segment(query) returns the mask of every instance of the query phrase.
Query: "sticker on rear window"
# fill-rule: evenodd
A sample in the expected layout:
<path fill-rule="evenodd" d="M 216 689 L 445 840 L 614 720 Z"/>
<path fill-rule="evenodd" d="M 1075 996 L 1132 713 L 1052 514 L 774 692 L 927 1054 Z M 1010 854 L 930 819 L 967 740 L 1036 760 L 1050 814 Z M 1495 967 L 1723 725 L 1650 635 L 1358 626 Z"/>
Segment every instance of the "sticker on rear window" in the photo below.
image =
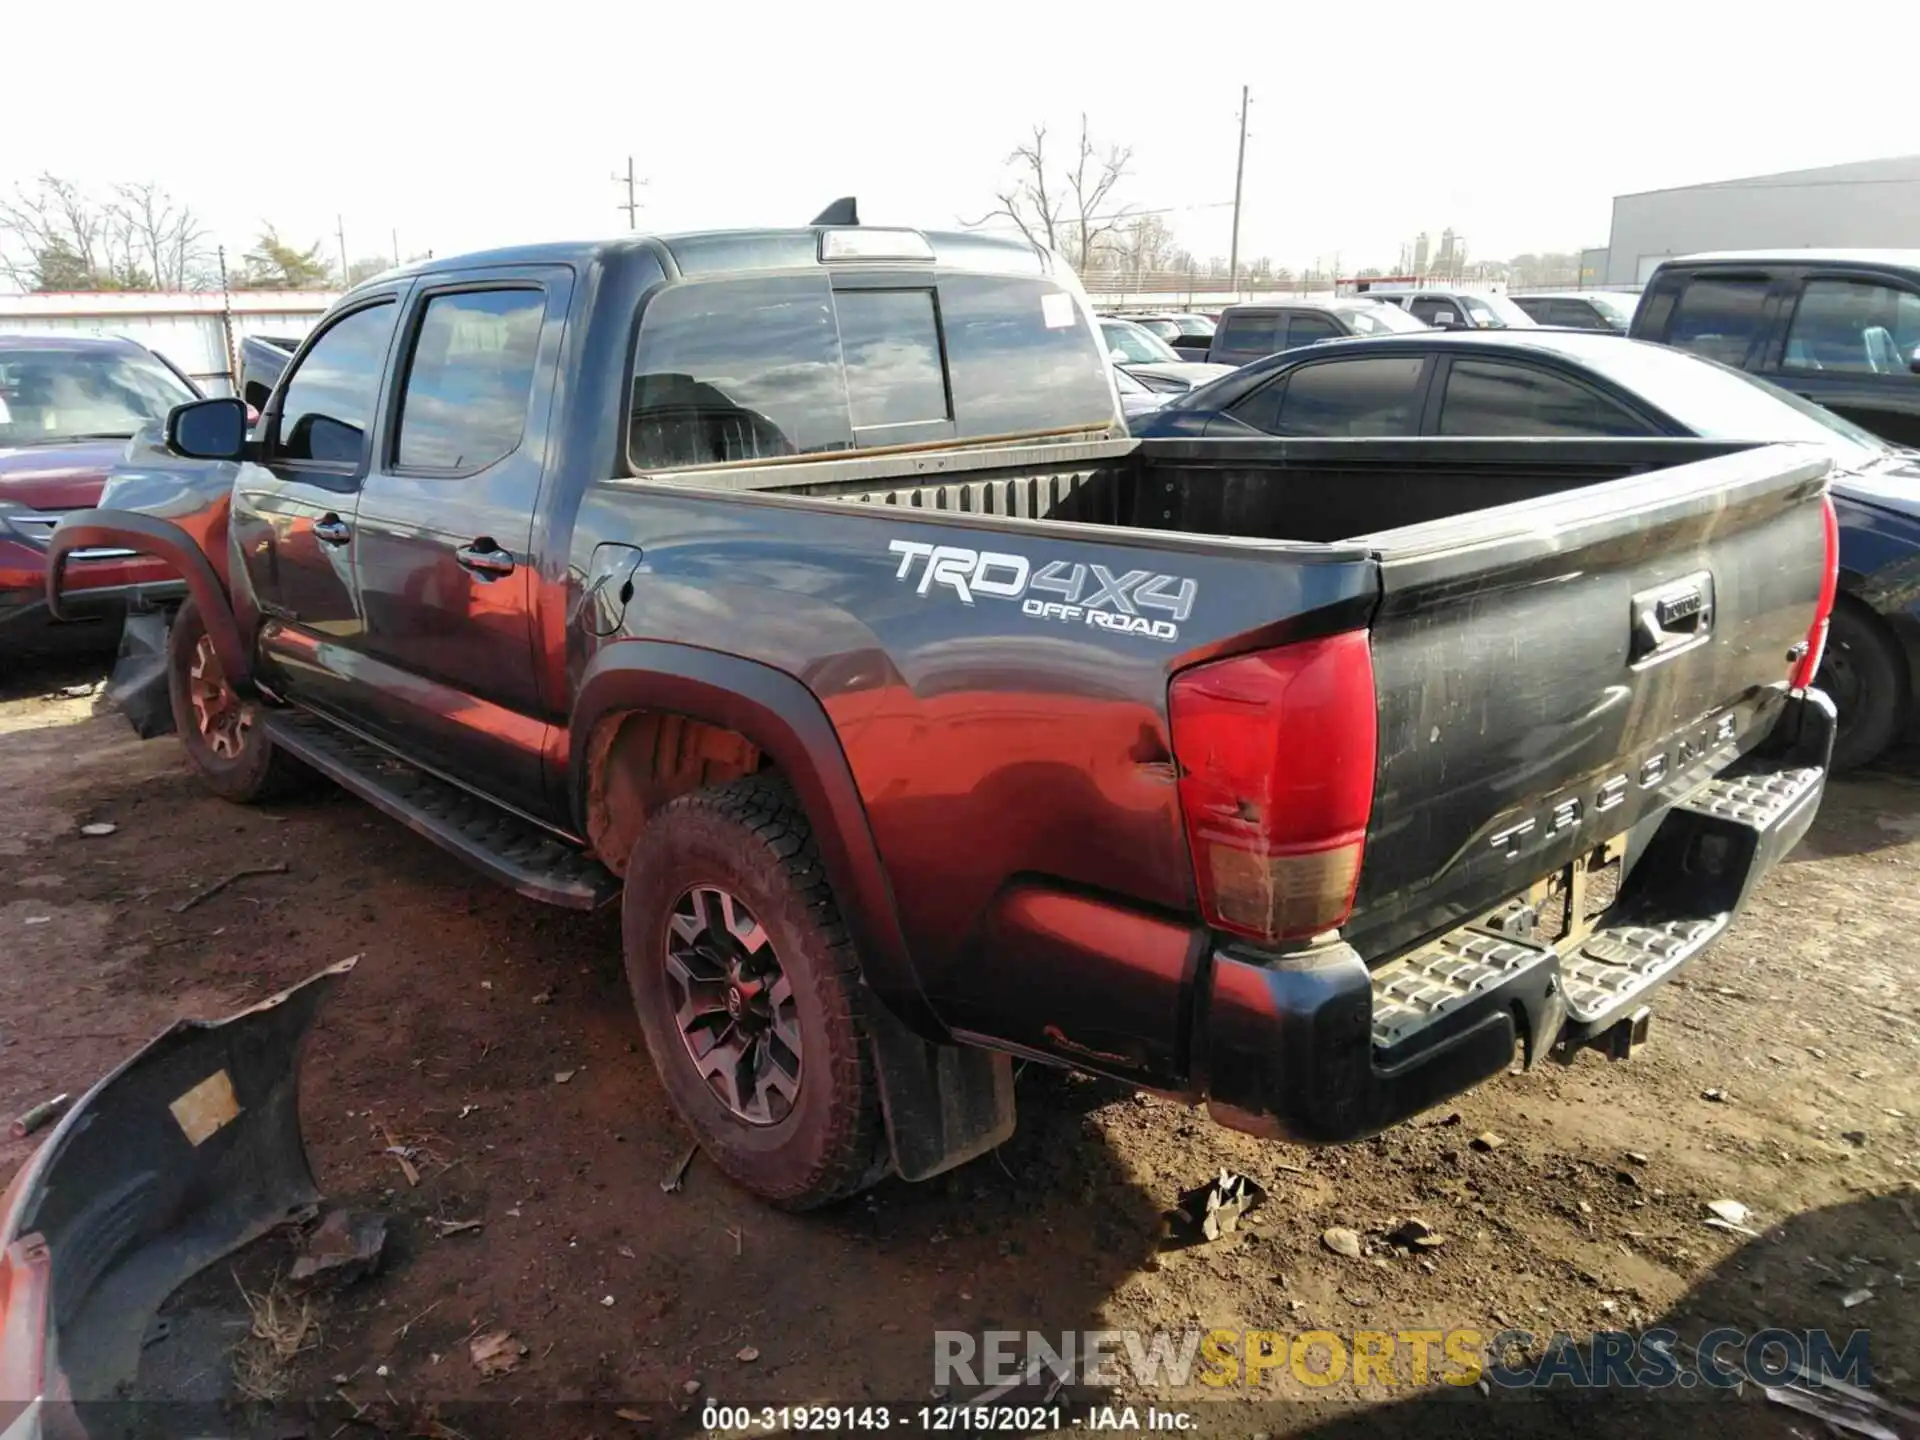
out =
<path fill-rule="evenodd" d="M 1041 295 L 1043 320 L 1046 328 L 1053 329 L 1071 327 L 1075 322 L 1073 297 L 1065 292 L 1052 292 Z"/>

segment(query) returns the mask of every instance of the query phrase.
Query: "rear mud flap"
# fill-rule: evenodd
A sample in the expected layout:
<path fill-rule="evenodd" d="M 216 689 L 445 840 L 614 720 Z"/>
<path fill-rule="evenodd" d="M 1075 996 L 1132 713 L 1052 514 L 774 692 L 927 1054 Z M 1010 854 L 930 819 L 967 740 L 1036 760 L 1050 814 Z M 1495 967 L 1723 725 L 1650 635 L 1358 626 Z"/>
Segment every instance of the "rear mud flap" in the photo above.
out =
<path fill-rule="evenodd" d="M 142 1340 L 161 1305 L 184 1281 L 319 1201 L 299 1129 L 298 1071 L 302 1042 L 322 1001 L 356 962 L 348 959 L 226 1021 L 180 1021 L 87 1092 L 15 1177 L 0 1214 L 0 1435 L 121 1435 L 138 1429 L 138 1406 L 126 1403 L 139 1366 Z"/>
<path fill-rule="evenodd" d="M 118 657 L 104 691 L 106 701 L 125 716 L 139 738 L 150 739 L 173 733 L 175 726 L 167 675 L 167 649 L 171 618 L 169 612 L 150 605 L 130 606 L 121 636 Z"/>

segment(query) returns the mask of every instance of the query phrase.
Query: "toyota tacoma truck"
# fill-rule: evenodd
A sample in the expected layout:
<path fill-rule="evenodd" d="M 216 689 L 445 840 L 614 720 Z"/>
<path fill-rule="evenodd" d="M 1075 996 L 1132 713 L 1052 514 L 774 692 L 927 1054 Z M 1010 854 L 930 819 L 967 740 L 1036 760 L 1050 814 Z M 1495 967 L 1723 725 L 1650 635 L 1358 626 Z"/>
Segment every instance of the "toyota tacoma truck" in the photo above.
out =
<path fill-rule="evenodd" d="M 162 674 L 188 759 L 211 790 L 244 804 L 318 771 L 529 898 L 577 908 L 620 902 L 626 969 L 648 1051 L 673 1105 L 725 1173 L 781 1206 L 820 1205 L 894 1172 L 919 1180 L 998 1145 L 1013 1128 L 1012 1056 L 1077 1068 L 1201 1104 L 1233 1128 L 1316 1143 L 1363 1138 L 1509 1068 L 1593 1046 L 1623 1058 L 1645 1037 L 1653 991 L 1715 940 L 1815 815 L 1833 738 L 1833 707 L 1812 685 L 1833 600 L 1836 540 L 1824 456 L 1795 447 L 1657 440 L 1379 440 L 1355 433 L 1332 404 L 1306 439 L 1129 438 L 1092 312 L 1073 275 L 1045 250 L 999 238 L 863 226 L 845 203 L 808 227 L 541 246 L 429 261 L 357 286 L 299 346 L 253 428 L 239 399 L 181 405 L 94 511 L 65 516 L 51 538 L 46 585 L 57 606 L 67 557 L 107 544 L 162 557 L 185 583 Z M 1429 404 L 1437 362 L 1367 358 L 1376 381 Z"/>

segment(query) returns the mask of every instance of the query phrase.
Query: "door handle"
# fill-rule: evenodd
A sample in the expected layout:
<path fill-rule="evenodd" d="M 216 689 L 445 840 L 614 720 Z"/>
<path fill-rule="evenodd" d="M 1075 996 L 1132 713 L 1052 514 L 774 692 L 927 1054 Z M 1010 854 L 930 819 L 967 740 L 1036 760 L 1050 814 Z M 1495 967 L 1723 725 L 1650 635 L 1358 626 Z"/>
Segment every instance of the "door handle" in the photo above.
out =
<path fill-rule="evenodd" d="M 455 551 L 456 559 L 462 567 L 485 577 L 501 577 L 513 572 L 515 564 L 512 554 L 483 537 Z"/>
<path fill-rule="evenodd" d="M 336 514 L 330 512 L 312 526 L 313 533 L 319 540 L 332 545 L 342 545 L 350 540 L 350 527 Z"/>

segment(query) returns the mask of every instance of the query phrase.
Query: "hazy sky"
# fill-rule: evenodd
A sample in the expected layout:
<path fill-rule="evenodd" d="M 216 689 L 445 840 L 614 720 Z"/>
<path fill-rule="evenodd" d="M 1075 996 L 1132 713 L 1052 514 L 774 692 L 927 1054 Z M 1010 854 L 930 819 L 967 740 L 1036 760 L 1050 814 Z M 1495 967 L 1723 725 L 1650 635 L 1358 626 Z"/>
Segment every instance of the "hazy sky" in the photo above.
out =
<path fill-rule="evenodd" d="M 631 151 L 644 187 L 643 229 L 805 223 L 834 195 L 856 193 L 866 220 L 943 227 L 987 210 L 1010 148 L 1041 120 L 1064 142 L 1084 109 L 1097 137 L 1133 146 L 1133 173 L 1116 199 L 1163 211 L 1182 242 L 1202 258 L 1227 251 L 1239 85 L 1253 87 L 1241 251 L 1287 264 L 1392 265 L 1403 238 L 1453 225 L 1480 257 L 1605 243 L 1614 193 L 1920 150 L 1920 114 L 1903 79 L 1920 42 L 1920 3 L 1737 7 L 1686 0 L 1519 4 L 1312 6 L 1219 0 L 1200 5 L 811 0 L 803 4 L 428 3 L 410 0 L 172 5 L 95 0 L 79 25 L 64 5 L 13 3 L 4 22 L 8 121 L 0 147 L 0 187 L 45 171 L 88 184 L 153 179 L 196 207 L 233 253 L 267 220 L 295 240 L 332 239 L 338 213 L 353 257 L 392 251 L 447 253 L 519 241 L 599 235 L 626 228 L 613 175 Z"/>

